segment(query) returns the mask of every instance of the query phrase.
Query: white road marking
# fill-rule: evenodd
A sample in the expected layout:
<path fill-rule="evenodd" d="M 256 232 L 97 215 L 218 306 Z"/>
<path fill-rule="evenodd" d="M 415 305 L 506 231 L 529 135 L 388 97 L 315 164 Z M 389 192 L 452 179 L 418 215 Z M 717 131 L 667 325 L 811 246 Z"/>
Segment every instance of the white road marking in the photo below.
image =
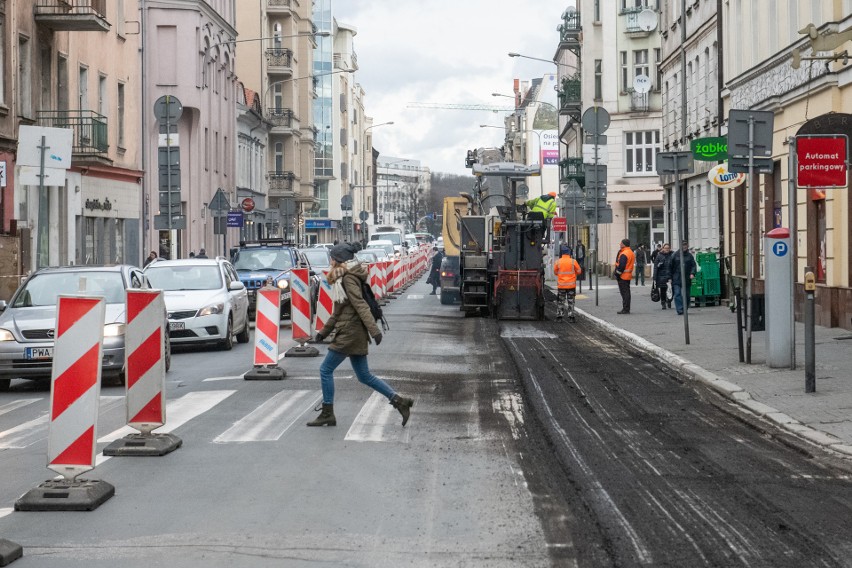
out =
<path fill-rule="evenodd" d="M 402 428 L 401 423 L 401 418 L 397 411 L 389 404 L 387 398 L 375 391 L 362 408 L 345 436 L 345 440 L 363 442 L 395 442 L 408 443 L 410 428 Z"/>
<path fill-rule="evenodd" d="M 41 415 L 36 418 L 20 424 L 10 429 L 0 432 L 0 449 L 22 449 L 47 438 L 49 421 L 49 411 L 44 411 Z M 117 405 L 124 400 L 124 396 L 100 396 L 99 414 L 109 410 Z"/>
<path fill-rule="evenodd" d="M 272 397 L 246 416 L 238 421 L 230 428 L 213 440 L 216 443 L 250 442 L 259 441 L 276 441 L 307 411 L 315 406 L 319 402 L 321 395 L 320 391 L 312 390 L 297 390 L 295 391 L 282 391 Z"/>
<path fill-rule="evenodd" d="M 408 294 L 406 298 L 406 299 L 413 300 L 421 299 L 425 297 L 423 294 Z"/>
<path fill-rule="evenodd" d="M 555 339 L 557 336 L 544 330 L 538 329 L 529 324 L 502 324 L 501 337 L 506 338 L 532 338 Z"/>
<path fill-rule="evenodd" d="M 214 377 L 203 379 L 202 382 L 210 382 L 225 381 L 230 380 L 243 379 L 245 373 L 235 376 L 230 376 Z"/>
<path fill-rule="evenodd" d="M 38 401 L 42 400 L 42 398 L 35 398 L 33 399 L 24 399 L 16 400 L 0 406 L 0 416 L 8 413 Z"/>
<path fill-rule="evenodd" d="M 13 508 L 9 507 L 7 508 L 0 508 L 0 518 L 2 518 L 11 514 L 14 510 Z"/>

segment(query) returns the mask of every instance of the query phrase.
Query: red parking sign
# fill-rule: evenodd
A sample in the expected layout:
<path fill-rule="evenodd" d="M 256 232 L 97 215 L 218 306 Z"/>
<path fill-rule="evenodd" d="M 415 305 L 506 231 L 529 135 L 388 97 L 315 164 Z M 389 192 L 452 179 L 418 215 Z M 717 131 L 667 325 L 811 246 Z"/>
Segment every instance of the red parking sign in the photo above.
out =
<path fill-rule="evenodd" d="M 551 227 L 554 232 L 567 232 L 567 217 L 553 217 L 551 223 Z"/>
<path fill-rule="evenodd" d="M 797 182 L 799 187 L 808 188 L 831 188 L 846 187 L 848 183 L 848 152 L 846 136 L 840 135 L 836 136 L 797 136 Z"/>

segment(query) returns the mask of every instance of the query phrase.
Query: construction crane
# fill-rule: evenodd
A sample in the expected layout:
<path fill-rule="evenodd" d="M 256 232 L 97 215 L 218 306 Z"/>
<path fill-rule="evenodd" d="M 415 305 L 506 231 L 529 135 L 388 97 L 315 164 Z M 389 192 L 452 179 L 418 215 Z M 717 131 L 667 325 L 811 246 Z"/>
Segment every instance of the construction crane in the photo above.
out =
<path fill-rule="evenodd" d="M 496 112 L 511 112 L 516 110 L 515 107 L 502 107 L 486 104 L 465 104 L 441 103 L 409 102 L 406 108 L 423 108 L 442 109 L 465 110 L 482 110 Z"/>

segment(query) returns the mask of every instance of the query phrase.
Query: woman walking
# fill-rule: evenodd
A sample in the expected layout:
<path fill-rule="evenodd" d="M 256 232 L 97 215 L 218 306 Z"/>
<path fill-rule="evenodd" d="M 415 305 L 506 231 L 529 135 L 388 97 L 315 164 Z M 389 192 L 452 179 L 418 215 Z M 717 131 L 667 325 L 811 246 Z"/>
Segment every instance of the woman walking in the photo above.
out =
<path fill-rule="evenodd" d="M 660 301 L 663 310 L 672 308 L 671 301 L 668 297 L 667 293 L 668 289 L 668 283 L 672 277 L 671 269 L 672 259 L 672 251 L 669 243 L 665 243 L 660 251 L 656 256 L 654 263 L 654 281 L 660 293 Z"/>
<path fill-rule="evenodd" d="M 348 357 L 358 380 L 386 397 L 402 416 L 402 425 L 406 426 L 414 400 L 398 394 L 385 382 L 371 373 L 368 366 L 367 356 L 370 337 L 379 345 L 382 339 L 382 334 L 362 294 L 362 283 L 366 281 L 368 272 L 354 256 L 360 247 L 356 244 L 343 243 L 335 246 L 330 250 L 331 264 L 328 280 L 332 287 L 331 296 L 334 303 L 333 313 L 316 336 L 316 341 L 321 342 L 334 331 L 335 335 L 320 369 L 322 396 L 322 412 L 316 419 L 306 424 L 310 426 L 336 426 L 336 419 L 333 412 L 334 390 L 333 371 Z"/>

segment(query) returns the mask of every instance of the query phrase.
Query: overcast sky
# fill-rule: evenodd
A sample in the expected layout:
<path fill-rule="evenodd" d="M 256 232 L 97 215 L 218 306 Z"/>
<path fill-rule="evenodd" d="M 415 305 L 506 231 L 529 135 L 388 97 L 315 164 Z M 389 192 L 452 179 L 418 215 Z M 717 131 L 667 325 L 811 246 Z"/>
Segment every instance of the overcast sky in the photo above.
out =
<path fill-rule="evenodd" d="M 512 94 L 513 79 L 529 80 L 556 71 L 554 64 L 507 56 L 511 52 L 552 60 L 560 39 L 556 28 L 570 0 L 535 0 L 528 2 L 501 0 L 332 0 L 334 15 L 338 22 L 354 26 L 357 30 L 354 43 L 359 69 L 354 77 L 366 90 L 366 112 L 377 124 L 393 120 L 395 124 L 373 128 L 374 145 L 381 155 L 416 159 L 436 172 L 470 174 L 464 166 L 465 152 L 476 147 L 502 145 L 503 132 L 495 128 L 479 128 L 480 124 L 501 125 L 506 112 L 409 108 L 411 102 L 454 104 L 481 104 L 511 108 L 512 99 L 490 96 L 494 92 Z"/>

